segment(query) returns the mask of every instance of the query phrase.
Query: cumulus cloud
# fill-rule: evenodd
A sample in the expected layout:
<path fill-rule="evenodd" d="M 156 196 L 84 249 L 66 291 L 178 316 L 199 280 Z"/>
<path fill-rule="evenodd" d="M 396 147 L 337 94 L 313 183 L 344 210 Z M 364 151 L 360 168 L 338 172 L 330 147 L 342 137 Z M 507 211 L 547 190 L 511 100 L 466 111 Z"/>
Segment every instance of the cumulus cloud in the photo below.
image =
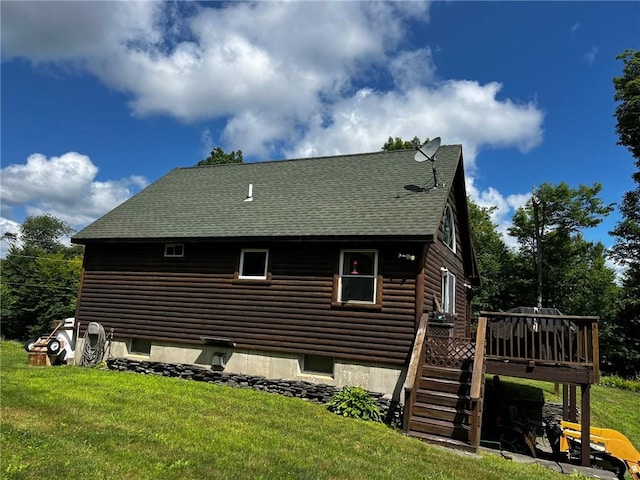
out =
<path fill-rule="evenodd" d="M 19 246 L 20 223 L 4 218 L 0 217 L 0 258 L 4 258 L 6 255 L 11 245 Z"/>
<path fill-rule="evenodd" d="M 477 151 L 484 146 L 501 147 L 515 147 L 523 151 L 531 150 L 542 141 L 542 124 L 544 115 L 533 102 L 519 104 L 508 100 L 500 100 L 496 98 L 502 85 L 494 82 L 483 85 L 473 81 L 446 81 L 432 87 L 416 87 L 407 91 L 381 92 L 370 89 L 361 89 L 352 96 L 335 103 L 331 108 L 329 122 L 324 118 L 317 117 L 296 147 L 290 152 L 290 156 L 323 155 L 378 150 L 389 135 L 411 138 L 415 135 L 432 138 L 440 136 L 445 144 L 463 143 L 468 168 L 473 173 Z"/>
<path fill-rule="evenodd" d="M 69 152 L 59 157 L 47 157 L 38 153 L 29 156 L 25 164 L 10 165 L 0 170 L 2 178 L 2 191 L 0 195 L 3 217 L 11 217 L 13 209 L 17 207 L 24 208 L 27 215 L 37 215 L 48 213 L 65 221 L 75 227 L 81 227 L 94 220 L 116 206 L 137 191 L 147 185 L 146 178 L 135 176 L 113 181 L 95 181 L 98 169 L 88 156 L 75 152 Z M 15 225 L 10 219 L 2 218 L 2 225 Z"/>
<path fill-rule="evenodd" d="M 2 6 L 2 59 L 23 58 L 35 64 L 51 64 L 89 72 L 109 87 L 127 94 L 134 116 L 167 115 L 185 122 L 222 119 L 225 125 L 219 137 L 231 150 L 240 149 L 247 155 L 269 156 L 282 154 L 298 157 L 379 150 L 389 135 L 409 138 L 442 136 L 444 143 L 463 143 L 468 172 L 473 180 L 478 152 L 484 147 L 513 148 L 526 152 L 542 142 L 544 114 L 535 103 L 500 97 L 502 84 L 496 81 L 483 84 L 472 80 L 440 78 L 429 46 L 406 51 L 400 48 L 410 21 L 429 23 L 429 2 L 260 2 L 194 3 L 143 2 L 7 2 Z M 31 156 L 25 165 L 7 167 L 3 173 L 10 181 L 5 202 L 9 207 L 25 202 L 30 213 L 52 210 L 76 223 L 93 218 L 124 199 L 145 181 L 133 178 L 103 183 L 95 181 L 96 168 L 87 157 L 70 152 L 60 157 Z M 479 200 L 496 202 L 503 218 L 520 201 L 491 190 L 480 192 L 469 189 Z M 212 133 L 205 129 L 201 138 L 203 147 L 209 147 Z M 371 87 L 382 78 L 389 86 L 382 90 Z M 34 187 L 17 188 L 29 178 Z M 48 171 L 53 183 L 40 172 Z"/>
<path fill-rule="evenodd" d="M 508 247 L 513 248 L 518 247 L 517 240 L 509 235 L 508 229 L 511 225 L 511 219 L 516 210 L 526 204 L 531 197 L 531 193 L 512 194 L 505 196 L 493 187 L 490 187 L 484 190 L 479 190 L 475 184 L 475 180 L 473 176 L 467 176 L 466 181 L 466 185 L 467 193 L 470 199 L 481 207 L 494 207 L 491 217 L 492 222 L 497 226 L 496 230 L 502 237 Z"/>

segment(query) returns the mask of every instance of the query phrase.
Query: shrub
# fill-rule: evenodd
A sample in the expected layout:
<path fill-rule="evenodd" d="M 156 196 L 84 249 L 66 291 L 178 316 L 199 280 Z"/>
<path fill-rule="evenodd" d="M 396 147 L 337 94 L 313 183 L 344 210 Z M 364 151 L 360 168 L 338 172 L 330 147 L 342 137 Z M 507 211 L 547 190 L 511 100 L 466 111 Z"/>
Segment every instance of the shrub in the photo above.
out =
<path fill-rule="evenodd" d="M 600 385 L 619 389 L 624 390 L 640 393 L 640 378 L 632 379 L 625 379 L 621 377 L 617 376 L 603 376 L 600 380 Z"/>
<path fill-rule="evenodd" d="M 381 422 L 381 415 L 380 410 L 374 398 L 365 390 L 359 387 L 351 386 L 347 386 L 335 394 L 327 405 L 329 410 L 339 415 L 352 418 Z"/>

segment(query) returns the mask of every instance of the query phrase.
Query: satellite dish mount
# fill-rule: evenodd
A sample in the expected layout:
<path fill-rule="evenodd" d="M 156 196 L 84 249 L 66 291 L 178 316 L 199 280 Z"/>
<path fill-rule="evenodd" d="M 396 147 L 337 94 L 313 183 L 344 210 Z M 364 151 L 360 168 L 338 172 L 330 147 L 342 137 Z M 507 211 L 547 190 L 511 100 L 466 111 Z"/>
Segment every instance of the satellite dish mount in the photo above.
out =
<path fill-rule="evenodd" d="M 433 179 L 433 185 L 429 187 L 426 187 L 426 183 L 422 186 L 423 191 L 427 192 L 432 189 L 446 186 L 444 182 L 438 182 L 435 158 L 435 156 L 441 145 L 441 137 L 437 137 L 432 140 L 427 142 L 423 145 L 417 147 L 417 151 L 414 158 L 417 162 L 424 162 L 427 160 L 431 161 L 432 165 Z"/>

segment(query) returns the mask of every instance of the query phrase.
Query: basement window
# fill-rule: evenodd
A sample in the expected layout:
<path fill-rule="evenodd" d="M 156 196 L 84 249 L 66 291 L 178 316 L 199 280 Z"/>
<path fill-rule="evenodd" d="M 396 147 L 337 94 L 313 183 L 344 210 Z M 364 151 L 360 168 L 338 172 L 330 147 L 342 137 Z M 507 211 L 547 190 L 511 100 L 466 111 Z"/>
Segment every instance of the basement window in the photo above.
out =
<path fill-rule="evenodd" d="M 268 266 L 269 253 L 268 249 L 242 249 L 240 259 L 238 279 L 246 279 L 267 280 Z"/>
<path fill-rule="evenodd" d="M 150 355 L 151 347 L 151 340 L 139 338 L 132 338 L 130 344 L 129 354 L 142 355 Z"/>
<path fill-rule="evenodd" d="M 302 369 L 303 373 L 312 374 L 317 374 L 328 375 L 333 376 L 334 368 L 334 359 L 330 357 L 315 355 L 304 355 L 303 360 L 303 364 Z"/>
<path fill-rule="evenodd" d="M 165 244 L 165 248 L 164 255 L 166 257 L 183 257 L 184 255 L 184 244 Z"/>

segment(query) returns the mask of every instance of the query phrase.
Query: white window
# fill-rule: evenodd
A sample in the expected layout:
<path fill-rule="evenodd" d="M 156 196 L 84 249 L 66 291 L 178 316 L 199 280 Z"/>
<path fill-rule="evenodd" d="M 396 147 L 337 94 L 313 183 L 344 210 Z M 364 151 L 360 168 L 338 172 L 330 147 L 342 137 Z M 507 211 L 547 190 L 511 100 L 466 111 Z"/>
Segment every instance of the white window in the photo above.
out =
<path fill-rule="evenodd" d="M 242 249 L 240 258 L 239 273 L 238 278 L 243 279 L 267 279 L 268 267 L 268 261 L 269 253 L 268 249 Z"/>
<path fill-rule="evenodd" d="M 456 252 L 455 225 L 452 208 L 448 204 L 445 209 L 444 217 L 443 222 L 443 241 L 452 251 Z"/>
<path fill-rule="evenodd" d="M 377 250 L 342 250 L 340 257 L 340 270 L 338 286 L 339 292 L 338 301 L 344 303 L 348 302 L 372 304 L 376 304 L 377 294 L 378 254 Z"/>
<path fill-rule="evenodd" d="M 184 245 L 182 244 L 165 244 L 165 248 L 164 255 L 166 257 L 183 257 L 184 255 Z"/>
<path fill-rule="evenodd" d="M 455 275 L 451 273 L 446 268 L 442 270 L 442 307 L 444 312 L 452 314 L 455 313 L 455 301 L 456 279 Z"/>

